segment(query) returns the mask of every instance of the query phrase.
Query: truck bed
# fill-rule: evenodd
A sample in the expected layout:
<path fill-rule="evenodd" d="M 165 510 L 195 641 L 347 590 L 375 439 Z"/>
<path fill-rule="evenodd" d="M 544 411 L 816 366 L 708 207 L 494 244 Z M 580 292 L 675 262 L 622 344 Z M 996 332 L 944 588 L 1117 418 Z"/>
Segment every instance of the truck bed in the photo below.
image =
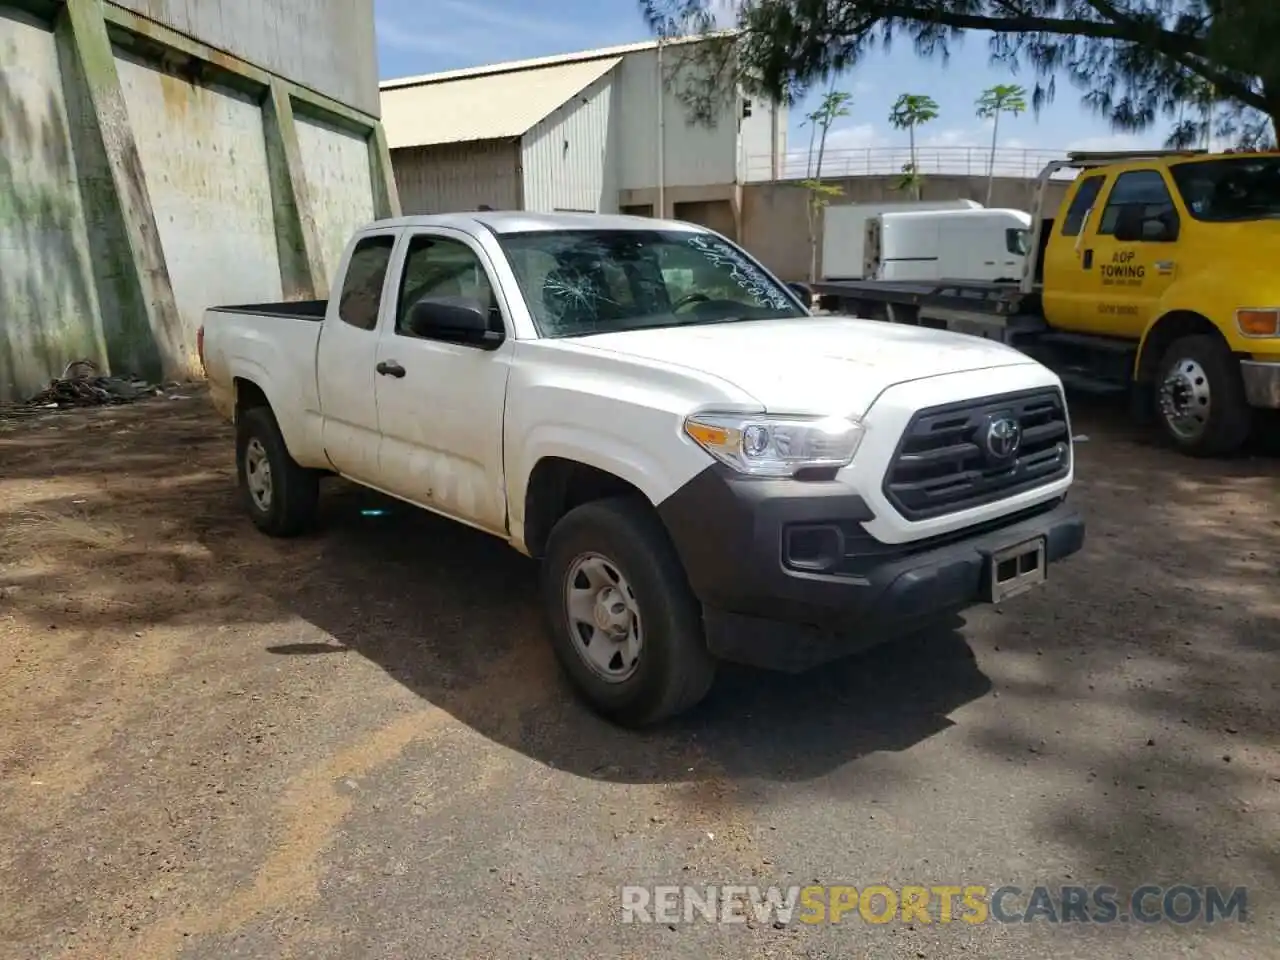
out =
<path fill-rule="evenodd" d="M 285 319 L 316 321 L 323 320 L 327 309 L 328 299 L 306 300 L 215 306 L 208 309 L 221 313 L 248 314 L 256 316 Z"/>
<path fill-rule="evenodd" d="M 857 301 L 972 311 L 1006 316 L 1021 312 L 1027 307 L 1016 283 L 968 280 L 918 281 L 845 280 L 841 281 L 820 281 L 812 285 L 814 294 L 839 302 Z"/>

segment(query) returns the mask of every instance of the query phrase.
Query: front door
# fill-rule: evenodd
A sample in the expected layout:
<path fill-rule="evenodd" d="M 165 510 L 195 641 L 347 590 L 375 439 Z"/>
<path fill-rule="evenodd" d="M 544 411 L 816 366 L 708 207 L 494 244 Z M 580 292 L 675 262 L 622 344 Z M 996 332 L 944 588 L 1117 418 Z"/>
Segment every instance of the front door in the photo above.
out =
<path fill-rule="evenodd" d="M 506 388 L 514 342 L 493 282 L 487 255 L 464 234 L 442 227 L 408 233 L 401 275 L 397 278 L 394 313 L 383 326 L 378 345 L 378 364 L 395 374 L 376 375 L 376 394 L 381 426 L 380 484 L 387 492 L 498 534 L 506 530 L 506 504 L 502 438 Z M 506 338 L 496 350 L 415 336 L 406 326 L 409 307 L 423 297 L 468 297 L 488 307 L 491 329 L 504 332 Z"/>
<path fill-rule="evenodd" d="M 1155 316 L 1162 298 L 1175 276 L 1179 220 L 1172 196 L 1161 172 L 1155 169 L 1126 171 L 1115 178 L 1095 228 L 1084 244 L 1093 253 L 1093 267 L 1076 330 L 1137 340 Z M 1117 226 L 1123 221 L 1155 228 L 1151 233 L 1117 239 Z"/>
<path fill-rule="evenodd" d="M 321 334 L 315 363 L 322 418 L 322 437 L 327 458 L 338 472 L 357 480 L 377 483 L 380 422 L 375 393 L 375 369 L 378 340 L 378 323 L 396 233 L 389 231 L 362 235 L 353 247 L 343 274 L 342 288 L 331 303 Z M 292 359 L 299 364 L 310 362 L 301 357 Z"/>

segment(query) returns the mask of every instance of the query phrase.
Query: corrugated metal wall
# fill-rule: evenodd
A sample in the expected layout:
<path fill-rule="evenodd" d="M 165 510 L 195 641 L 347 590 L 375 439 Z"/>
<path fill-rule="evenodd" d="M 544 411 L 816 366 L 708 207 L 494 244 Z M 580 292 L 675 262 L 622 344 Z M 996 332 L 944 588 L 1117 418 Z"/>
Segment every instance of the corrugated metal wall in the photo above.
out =
<path fill-rule="evenodd" d="M 106 364 L 85 214 L 71 142 L 70 121 L 62 97 L 49 95 L 60 86 L 58 51 L 52 31 L 19 14 L 0 15 L 0 397 L 31 394 L 75 357 Z"/>
<path fill-rule="evenodd" d="M 275 74 L 287 77 L 376 117 L 379 113 L 373 0 L 170 0 L 109 0 L 115 4 L 239 56 Z"/>
<path fill-rule="evenodd" d="M 327 277 L 332 279 L 352 231 L 374 219 L 372 182 L 367 143 L 364 139 L 318 121 L 299 117 L 297 121 L 298 142 L 308 190 L 313 199 L 312 209 L 318 227 L 320 244 Z"/>
<path fill-rule="evenodd" d="M 474 210 L 482 204 L 497 210 L 520 208 L 521 198 L 520 167 L 520 146 L 518 140 L 499 140 L 398 149 L 392 152 L 392 162 L 403 214 L 425 214 Z"/>
<path fill-rule="evenodd" d="M 524 207 L 532 211 L 551 212 L 556 210 L 613 213 L 618 210 L 616 114 L 614 110 L 617 89 L 611 72 L 586 88 L 528 132 L 523 139 Z"/>
<path fill-rule="evenodd" d="M 205 307 L 216 304 L 278 300 L 282 293 L 262 112 L 256 101 L 227 89 L 198 86 L 121 55 L 116 62 L 182 323 L 182 342 L 190 375 L 200 375 L 195 338 Z"/>

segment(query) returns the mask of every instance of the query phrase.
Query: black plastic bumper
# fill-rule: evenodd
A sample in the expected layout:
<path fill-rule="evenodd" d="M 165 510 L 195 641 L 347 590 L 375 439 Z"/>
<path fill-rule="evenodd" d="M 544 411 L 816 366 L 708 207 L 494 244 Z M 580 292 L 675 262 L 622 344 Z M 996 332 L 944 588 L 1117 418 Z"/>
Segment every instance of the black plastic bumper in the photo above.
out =
<path fill-rule="evenodd" d="M 692 587 L 703 606 L 708 646 L 719 658 L 795 672 L 904 635 L 990 599 L 987 589 L 990 555 L 1018 543 L 1043 537 L 1046 566 L 1082 549 L 1085 525 L 1075 509 L 1060 499 L 959 533 L 905 545 L 886 545 L 869 536 L 861 525 L 874 517 L 864 500 L 839 482 L 762 481 L 743 478 L 718 465 L 703 472 L 658 508 L 683 560 Z"/>

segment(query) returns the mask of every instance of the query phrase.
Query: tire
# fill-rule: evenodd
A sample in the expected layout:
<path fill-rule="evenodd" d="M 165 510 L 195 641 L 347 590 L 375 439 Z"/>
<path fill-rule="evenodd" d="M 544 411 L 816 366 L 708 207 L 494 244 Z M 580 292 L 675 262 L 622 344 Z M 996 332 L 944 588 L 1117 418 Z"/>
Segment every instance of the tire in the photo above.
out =
<path fill-rule="evenodd" d="M 267 407 L 253 407 L 238 413 L 236 427 L 236 466 L 240 495 L 253 523 L 260 531 L 275 537 L 295 536 L 310 527 L 316 514 L 319 490 L 319 474 L 299 466 L 290 455 L 272 412 Z M 268 468 L 265 489 L 250 476 L 260 470 L 264 461 Z"/>
<path fill-rule="evenodd" d="M 584 504 L 567 513 L 551 531 L 542 565 L 542 591 L 555 654 L 579 695 L 598 713 L 622 726 L 636 728 L 654 724 L 688 710 L 704 698 L 715 677 L 715 662 L 706 647 L 699 604 L 690 589 L 684 569 L 662 524 L 647 503 L 631 498 L 608 498 Z M 616 629 L 635 620 L 632 610 L 638 611 L 638 654 L 612 642 L 598 626 L 579 625 L 570 614 L 569 595 L 575 586 L 593 613 L 612 600 Z M 609 650 L 614 650 L 612 677 L 598 664 L 593 667 L 587 641 L 606 644 L 597 658 L 602 661 Z M 629 610 L 618 613 L 619 602 Z"/>
<path fill-rule="evenodd" d="M 1169 346 L 1161 360 L 1154 388 L 1154 407 L 1162 434 L 1175 447 L 1188 455 L 1200 457 L 1228 456 L 1238 451 L 1247 440 L 1251 431 L 1253 413 L 1246 400 L 1238 362 L 1225 342 L 1214 334 L 1181 337 Z M 1208 410 L 1207 415 L 1192 416 L 1193 410 Z"/>

